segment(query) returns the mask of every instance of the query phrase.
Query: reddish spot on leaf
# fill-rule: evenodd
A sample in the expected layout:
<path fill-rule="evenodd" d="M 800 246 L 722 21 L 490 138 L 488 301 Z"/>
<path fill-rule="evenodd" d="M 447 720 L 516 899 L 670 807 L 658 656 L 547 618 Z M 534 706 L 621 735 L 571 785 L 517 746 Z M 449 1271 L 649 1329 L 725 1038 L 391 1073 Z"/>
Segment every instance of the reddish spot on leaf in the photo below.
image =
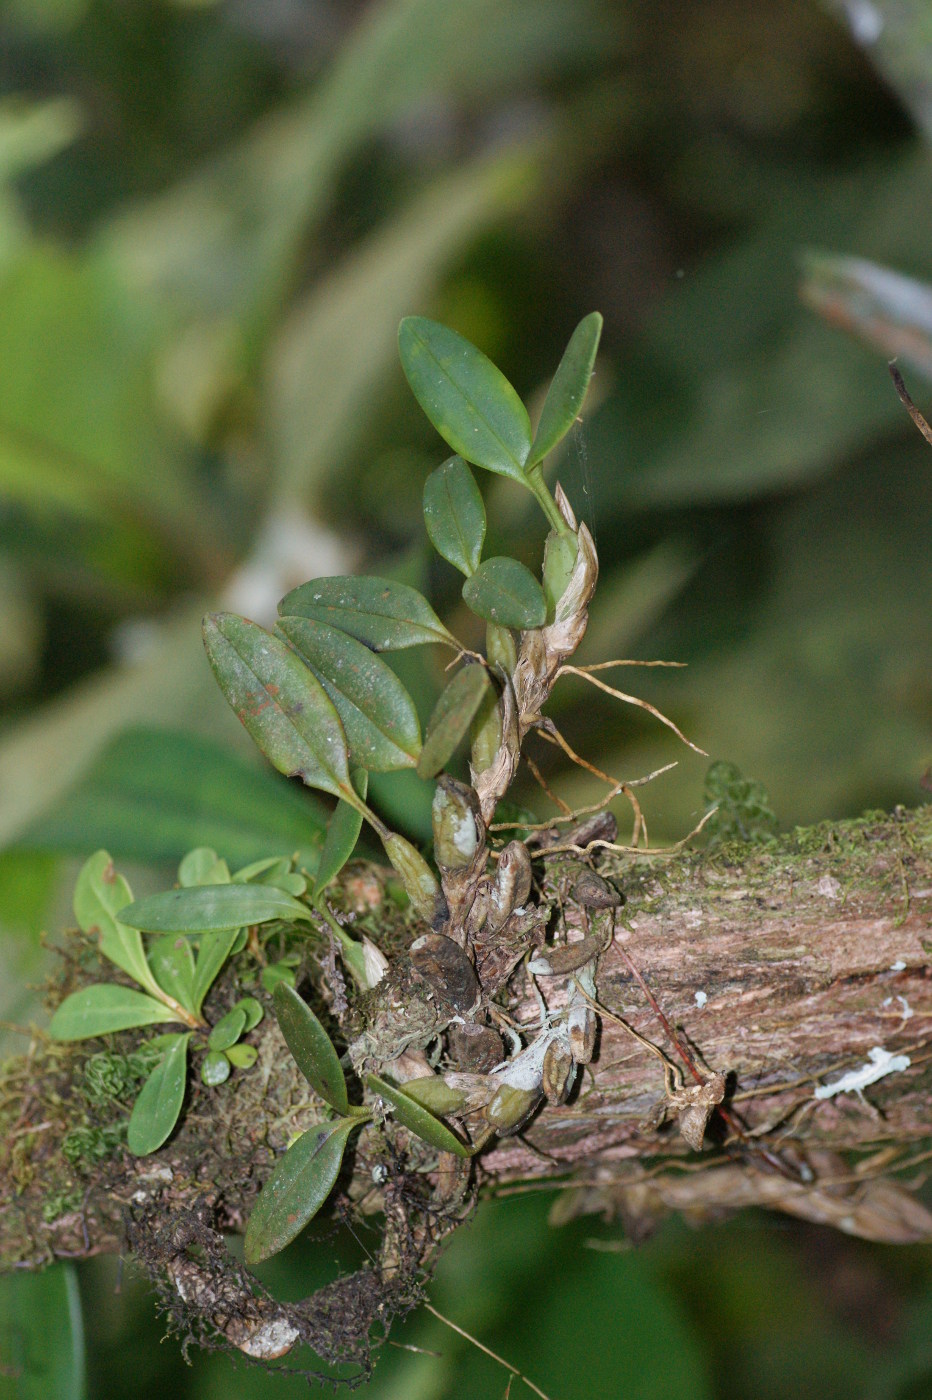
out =
<path fill-rule="evenodd" d="M 114 865 L 111 859 L 106 865 L 102 873 L 102 879 L 104 883 L 111 884 L 115 883 L 117 877 Z"/>

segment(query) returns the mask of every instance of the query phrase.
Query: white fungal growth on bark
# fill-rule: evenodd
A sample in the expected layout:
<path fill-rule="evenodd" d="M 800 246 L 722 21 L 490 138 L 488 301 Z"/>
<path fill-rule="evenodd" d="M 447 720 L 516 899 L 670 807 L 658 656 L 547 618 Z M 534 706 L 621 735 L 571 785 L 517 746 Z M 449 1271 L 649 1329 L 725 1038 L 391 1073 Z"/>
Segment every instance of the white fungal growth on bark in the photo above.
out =
<path fill-rule="evenodd" d="M 904 1054 L 896 1055 L 877 1045 L 868 1051 L 868 1062 L 858 1069 L 849 1071 L 838 1080 L 830 1084 L 818 1087 L 814 1092 L 815 1099 L 825 1100 L 841 1093 L 860 1092 L 866 1087 L 888 1075 L 906 1070 L 911 1064 L 910 1057 Z"/>

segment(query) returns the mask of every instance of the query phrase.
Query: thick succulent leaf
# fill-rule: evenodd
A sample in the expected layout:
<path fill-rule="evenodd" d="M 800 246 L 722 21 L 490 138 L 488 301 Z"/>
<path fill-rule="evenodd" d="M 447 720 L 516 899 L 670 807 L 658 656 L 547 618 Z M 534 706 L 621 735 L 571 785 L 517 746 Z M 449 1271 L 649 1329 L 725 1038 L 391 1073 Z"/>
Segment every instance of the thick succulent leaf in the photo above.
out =
<path fill-rule="evenodd" d="M 247 1019 L 247 1010 L 238 1004 L 232 1008 L 212 1027 L 208 1039 L 208 1046 L 211 1051 L 225 1051 L 236 1043 L 245 1030 Z"/>
<path fill-rule="evenodd" d="M 336 710 L 318 681 L 286 644 L 256 624 L 233 614 L 209 614 L 203 625 L 204 641 L 211 667 L 231 707 L 260 748 L 278 770 L 332 794 L 353 797 L 349 779 L 346 738 Z"/>
<path fill-rule="evenodd" d="M 57 1009 L 48 1028 L 52 1039 L 62 1041 L 75 1041 L 151 1024 L 177 1021 L 177 1017 L 163 1003 L 135 990 L 115 984 L 92 984 L 66 997 Z"/>
<path fill-rule="evenodd" d="M 452 678 L 440 695 L 429 720 L 417 771 L 420 777 L 426 779 L 433 777 L 444 768 L 460 742 L 467 734 L 474 718 L 490 688 L 488 674 L 484 666 L 474 663 L 464 665 Z"/>
<path fill-rule="evenodd" d="M 349 1108 L 345 1077 L 334 1047 L 321 1022 L 292 986 L 282 980 L 275 988 L 273 997 L 276 1015 L 285 1040 L 299 1068 L 315 1093 L 339 1113 L 346 1114 Z"/>
<path fill-rule="evenodd" d="M 395 1119 L 410 1131 L 439 1150 L 452 1153 L 460 1157 L 471 1156 L 471 1148 L 464 1143 L 441 1121 L 398 1087 L 370 1073 L 367 1078 L 368 1089 L 392 1105 Z"/>
<path fill-rule="evenodd" d="M 264 1009 L 261 1003 L 255 997 L 244 997 L 237 1002 L 233 1009 L 243 1008 L 246 1018 L 243 1033 L 247 1033 L 260 1023 L 264 1016 Z"/>
<path fill-rule="evenodd" d="M 248 1069 L 254 1065 L 258 1057 L 258 1051 L 254 1045 L 240 1043 L 230 1047 L 228 1051 L 224 1052 L 225 1057 L 235 1068 Z"/>
<path fill-rule="evenodd" d="M 320 1208 L 330 1193 L 338 1175 L 349 1134 L 363 1120 L 343 1118 L 321 1124 L 305 1133 L 292 1145 L 276 1165 L 263 1188 L 248 1223 L 245 1238 L 245 1257 L 248 1264 L 256 1264 L 280 1251 L 295 1238 Z"/>
<path fill-rule="evenodd" d="M 603 317 L 594 311 L 584 318 L 573 332 L 549 389 L 535 435 L 527 465 L 533 465 L 545 457 L 570 430 L 581 408 L 592 373 L 602 329 Z"/>
<path fill-rule="evenodd" d="M 335 576 L 312 580 L 294 589 L 283 598 L 279 605 L 279 614 L 284 617 L 307 617 L 343 631 L 375 651 L 397 650 L 427 643 L 450 645 L 459 650 L 458 645 L 424 597 L 415 589 L 407 585 L 376 576 Z"/>
<path fill-rule="evenodd" d="M 195 1012 L 194 993 L 195 960 L 190 942 L 185 935 L 168 934 L 153 943 L 149 948 L 148 957 L 149 964 L 160 987 L 177 1002 L 190 1011 Z"/>
<path fill-rule="evenodd" d="M 468 577 L 475 571 L 479 564 L 486 531 L 486 514 L 482 496 L 470 469 L 459 456 L 453 456 L 432 472 L 425 483 L 423 495 L 423 512 L 428 536 L 439 554 Z"/>
<path fill-rule="evenodd" d="M 420 725 L 414 702 L 401 682 L 387 664 L 367 646 L 346 633 L 310 618 L 285 616 L 276 627 L 306 662 L 326 691 L 336 708 L 343 725 L 353 763 L 370 771 L 387 772 L 414 766 L 421 747 Z"/>
<path fill-rule="evenodd" d="M 307 907 L 274 886 L 229 884 L 170 890 L 138 900 L 125 908 L 124 917 L 132 927 L 152 932 L 208 932 L 233 929 L 278 919 L 290 921 L 311 918 Z"/>
<path fill-rule="evenodd" d="M 236 927 L 201 933 L 192 987 L 193 1009 L 199 1015 L 204 998 L 230 955 L 240 934 L 240 929 Z"/>
<path fill-rule="evenodd" d="M 512 385 L 485 355 L 458 333 L 438 323 L 419 317 L 406 317 L 399 326 L 399 348 L 403 369 L 418 403 L 447 444 L 466 461 L 520 481 L 525 481 L 524 467 L 531 447 L 531 431 L 527 412 Z"/>
<path fill-rule="evenodd" d="M 330 819 L 314 882 L 315 897 L 331 882 L 351 857 L 359 836 L 363 820 L 361 814 L 340 799 Z M 350 776 L 359 796 L 365 800 L 368 787 L 368 775 L 364 769 L 355 769 Z"/>
<path fill-rule="evenodd" d="M 205 1056 L 201 1064 L 200 1075 L 202 1082 L 209 1087 L 217 1087 L 225 1082 L 229 1078 L 231 1071 L 231 1061 L 227 1054 L 222 1051 L 210 1050 Z"/>
<path fill-rule="evenodd" d="M 131 1152 L 140 1156 L 154 1152 L 165 1142 L 173 1130 L 181 1112 L 186 1086 L 187 1052 L 190 1032 L 171 1037 L 162 1058 L 147 1078 L 133 1107 L 127 1131 L 127 1144 Z"/>
<path fill-rule="evenodd" d="M 487 621 L 501 626 L 528 629 L 542 627 L 547 617 L 547 603 L 542 587 L 526 567 L 518 561 L 507 557 L 495 557 L 483 562 L 472 577 L 465 582 L 462 592 L 463 599 L 472 611 Z"/>
<path fill-rule="evenodd" d="M 75 888 L 73 906 L 78 925 L 86 933 L 97 938 L 99 951 L 148 990 L 155 991 L 156 985 L 147 961 L 139 932 L 121 921 L 116 915 L 132 902 L 132 894 L 125 879 L 116 873 L 109 853 L 101 849 L 88 859 L 79 873 Z"/>

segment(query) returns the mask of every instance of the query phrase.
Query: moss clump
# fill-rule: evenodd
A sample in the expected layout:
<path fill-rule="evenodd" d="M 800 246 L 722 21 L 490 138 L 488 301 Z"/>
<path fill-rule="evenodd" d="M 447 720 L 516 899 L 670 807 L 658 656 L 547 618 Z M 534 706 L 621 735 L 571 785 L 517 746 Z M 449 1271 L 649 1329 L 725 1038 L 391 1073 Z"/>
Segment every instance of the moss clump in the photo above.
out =
<path fill-rule="evenodd" d="M 776 837 L 778 823 L 776 816 L 771 808 L 767 791 L 761 782 L 744 777 L 736 765 L 726 761 L 716 761 L 708 769 L 704 791 L 705 802 L 709 806 L 715 805 L 716 809 L 706 826 L 710 847 L 733 841 L 754 844 L 767 844 Z"/>

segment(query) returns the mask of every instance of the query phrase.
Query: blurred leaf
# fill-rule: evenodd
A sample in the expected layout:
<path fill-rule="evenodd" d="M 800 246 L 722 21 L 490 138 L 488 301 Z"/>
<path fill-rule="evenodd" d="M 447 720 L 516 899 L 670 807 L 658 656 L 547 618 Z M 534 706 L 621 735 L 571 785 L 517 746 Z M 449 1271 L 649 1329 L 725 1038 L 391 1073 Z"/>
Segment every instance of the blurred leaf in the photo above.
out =
<path fill-rule="evenodd" d="M 148 962 L 159 986 L 183 1007 L 195 1014 L 200 1010 L 194 1003 L 195 962 L 189 941 L 184 937 L 168 934 L 151 944 L 148 951 Z"/>
<path fill-rule="evenodd" d="M 247 1225 L 245 1240 L 245 1256 L 248 1263 L 256 1264 L 281 1250 L 296 1237 L 327 1199 L 338 1176 L 349 1134 L 361 1124 L 359 1119 L 339 1119 L 319 1125 L 302 1134 L 279 1161 L 266 1181 Z"/>
<path fill-rule="evenodd" d="M 594 366 L 604 318 L 597 312 L 593 312 L 584 318 L 573 332 L 548 391 L 526 466 L 530 466 L 541 460 L 564 438 L 575 422 L 585 397 Z"/>
<path fill-rule="evenodd" d="M 113 962 L 147 990 L 157 993 L 157 986 L 147 962 L 140 935 L 136 929 L 124 923 L 116 916 L 133 901 L 130 889 L 124 878 L 116 873 L 110 854 L 101 849 L 87 860 L 79 873 L 75 887 L 73 904 L 76 921 L 83 931 L 96 939 L 100 953 Z"/>
<path fill-rule="evenodd" d="M 422 317 L 407 316 L 399 326 L 399 347 L 403 369 L 418 403 L 447 444 L 465 460 L 526 484 L 524 468 L 531 446 L 531 429 L 526 409 L 509 381 L 482 352 L 453 330 Z"/>
<path fill-rule="evenodd" d="M 274 886 L 243 884 L 227 884 L 176 889 L 155 894 L 134 902 L 122 912 L 132 927 L 151 932 L 208 932 L 233 929 L 278 919 L 290 922 L 311 919 L 308 908 Z"/>
<path fill-rule="evenodd" d="M 314 881 L 314 895 L 318 896 L 336 876 L 353 854 L 360 834 L 363 819 L 360 812 L 339 799 L 330 820 Z M 368 775 L 364 769 L 354 769 L 350 776 L 360 798 L 366 799 L 368 787 Z"/>
<path fill-rule="evenodd" d="M 405 1093 L 403 1088 L 393 1085 L 372 1073 L 365 1077 L 370 1091 L 387 1101 L 392 1107 L 394 1118 L 408 1130 L 440 1151 L 452 1153 L 464 1159 L 472 1154 L 472 1149 L 453 1133 L 441 1120 Z"/>
<path fill-rule="evenodd" d="M 84 1332 L 80 1298 L 74 1268 L 70 1263 L 49 1264 L 41 1273 L 20 1271 L 0 1278 L 0 1393 L 4 1400 L 86 1400 Z"/>
<path fill-rule="evenodd" d="M 206 995 L 232 951 L 240 932 L 238 927 L 202 933 L 199 942 L 198 954 L 195 969 L 192 994 L 195 1012 L 200 1015 L 202 1005 Z"/>
<path fill-rule="evenodd" d="M 486 530 L 486 517 L 482 496 L 471 472 L 460 457 L 453 456 L 430 474 L 425 483 L 423 497 L 423 512 L 428 536 L 439 554 L 468 577 L 475 571 L 479 564 Z"/>
<path fill-rule="evenodd" d="M 384 578 L 368 576 L 319 578 L 290 591 L 278 606 L 282 617 L 307 617 L 345 632 L 375 651 L 394 650 L 429 643 L 444 643 L 459 648 L 424 597 L 413 587 Z"/>
<path fill-rule="evenodd" d="M 932 94 L 929 76 L 932 72 L 932 39 L 927 21 L 928 16 L 923 0 L 862 0 L 858 3 L 842 0 L 822 0 L 823 6 L 839 19 L 910 113 L 927 140 L 932 139 Z"/>
<path fill-rule="evenodd" d="M 203 885 L 229 883 L 231 878 L 227 862 L 219 857 L 213 847 L 199 846 L 189 851 L 180 862 L 178 870 L 178 883 L 183 887 L 192 887 Z"/>
<path fill-rule="evenodd" d="M 440 695 L 430 719 L 417 769 L 418 776 L 423 779 L 432 778 L 443 769 L 468 731 L 474 717 L 490 689 L 490 682 L 485 667 L 478 664 L 467 664 L 458 670 Z"/>
<path fill-rule="evenodd" d="M 505 627 L 528 629 L 544 626 L 547 615 L 547 602 L 541 585 L 526 567 L 517 560 L 505 556 L 485 560 L 463 586 L 462 597 L 472 611 L 487 621 Z"/>
<path fill-rule="evenodd" d="M 232 1008 L 212 1027 L 208 1037 L 208 1048 L 213 1051 L 226 1051 L 237 1042 L 246 1029 L 247 1012 L 244 1007 L 237 1005 Z"/>
<path fill-rule="evenodd" d="M 316 1094 L 340 1114 L 345 1115 L 349 1108 L 344 1074 L 334 1047 L 322 1024 L 307 1004 L 287 982 L 279 982 L 274 991 L 275 1012 L 285 1041 L 301 1072 Z"/>
<path fill-rule="evenodd" d="M 878 349 L 888 358 L 901 357 L 926 377 L 932 379 L 932 286 L 866 260 L 813 251 L 804 254 L 802 260 L 804 278 L 799 291 L 803 301 L 821 314 L 829 324 L 847 330 Z"/>
<path fill-rule="evenodd" d="M 362 643 L 346 633 L 308 617 L 286 616 L 278 620 L 277 629 L 308 664 L 336 707 L 349 742 L 351 763 L 364 769 L 385 772 L 415 765 L 421 746 L 420 728 L 416 709 L 406 689 L 385 662 Z"/>
<path fill-rule="evenodd" d="M 186 1085 L 187 1051 L 190 1033 L 184 1033 L 170 1038 L 162 1058 L 146 1080 L 135 1102 L 128 1124 L 127 1143 L 130 1151 L 139 1156 L 153 1153 L 167 1140 L 174 1128 L 182 1109 Z"/>
<path fill-rule="evenodd" d="M 211 667 L 229 704 L 267 758 L 287 776 L 300 776 L 304 783 L 353 801 L 355 795 L 350 785 L 346 740 L 337 711 L 317 679 L 284 643 L 258 625 L 233 614 L 212 614 L 204 620 L 204 641 Z"/>
<path fill-rule="evenodd" d="M 0 926 L 4 931 L 26 936 L 35 941 L 46 924 L 59 873 L 59 861 L 56 856 L 26 851 L 9 850 L 0 852 Z"/>
<path fill-rule="evenodd" d="M 161 1022 L 177 1022 L 177 1016 L 162 1003 L 140 992 L 112 983 L 90 985 L 68 996 L 56 1010 L 49 1027 L 49 1034 L 54 1039 L 64 1041 L 78 1040 Z"/>
<path fill-rule="evenodd" d="M 110 742 L 75 788 L 46 817 L 34 823 L 22 840 L 24 846 L 81 853 L 93 844 L 101 844 L 122 857 L 157 862 L 176 859 L 201 840 L 219 848 L 234 862 L 267 855 L 270 849 L 298 851 L 301 863 L 312 868 L 317 863 L 314 842 L 322 840 L 326 814 L 313 797 L 291 787 L 266 769 L 252 766 L 213 741 L 177 731 L 140 728 L 125 731 Z"/>
<path fill-rule="evenodd" d="M 39 101 L 29 101 L 18 95 L 4 97 L 0 102 L 0 181 L 8 181 L 54 156 L 70 144 L 80 132 L 82 121 L 80 110 L 71 99 L 62 97 Z"/>

